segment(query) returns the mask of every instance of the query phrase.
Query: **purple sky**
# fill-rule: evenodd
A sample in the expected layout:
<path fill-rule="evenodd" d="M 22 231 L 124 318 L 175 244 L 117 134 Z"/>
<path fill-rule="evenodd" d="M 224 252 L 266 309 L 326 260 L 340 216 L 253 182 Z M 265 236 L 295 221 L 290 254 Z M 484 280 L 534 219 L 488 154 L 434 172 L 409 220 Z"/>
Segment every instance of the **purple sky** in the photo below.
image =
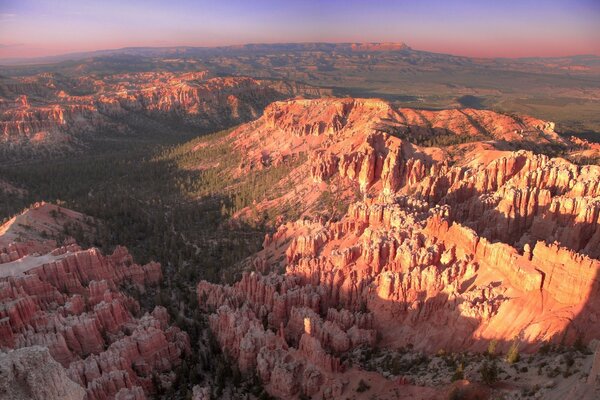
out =
<path fill-rule="evenodd" d="M 179 45 L 206 46 L 253 43 L 324 41 L 337 42 L 403 41 L 415 49 L 471 56 L 495 57 L 552 56 L 583 54 L 600 54 L 600 0 L 479 0 L 411 1 L 299 0 L 219 0 L 213 1 L 195 0 L 53 0 L 0 0 L 0 58 L 54 55 L 68 52 L 137 46 L 164 46 Z"/>

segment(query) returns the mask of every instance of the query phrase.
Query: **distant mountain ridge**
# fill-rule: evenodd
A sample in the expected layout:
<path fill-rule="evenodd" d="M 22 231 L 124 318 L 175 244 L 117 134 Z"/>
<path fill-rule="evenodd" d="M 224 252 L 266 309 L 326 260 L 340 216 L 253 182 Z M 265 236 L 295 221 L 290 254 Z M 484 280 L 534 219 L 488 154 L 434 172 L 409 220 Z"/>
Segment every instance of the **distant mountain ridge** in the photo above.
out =
<path fill-rule="evenodd" d="M 596 65 L 600 63 L 600 56 L 591 54 L 575 54 L 570 56 L 556 57 L 522 57 L 514 58 L 500 57 L 484 58 L 455 55 L 448 53 L 438 53 L 414 49 L 404 42 L 342 42 L 338 43 L 320 42 L 302 42 L 298 43 L 249 43 L 240 45 L 218 46 L 177 46 L 151 47 L 145 46 L 66 53 L 57 55 L 38 57 L 14 57 L 0 58 L 0 65 L 17 65 L 50 64 L 66 61 L 74 61 L 97 57 L 125 55 L 149 57 L 162 57 L 171 55 L 186 56 L 233 55 L 250 52 L 254 53 L 258 52 L 289 51 L 293 52 L 304 51 L 369 52 L 413 52 L 435 54 L 467 59 L 497 59 L 527 62 L 542 62 L 546 60 L 569 60 L 573 62 L 590 62 Z"/>
<path fill-rule="evenodd" d="M 136 47 L 67 53 L 53 56 L 35 57 L 20 57 L 0 58 L 0 65 L 38 64 L 51 63 L 56 63 L 69 60 L 79 60 L 94 57 L 121 55 L 129 55 L 155 57 L 176 54 L 194 56 L 223 53 L 235 54 L 240 52 L 275 51 L 397 51 L 412 50 L 405 42 L 376 42 L 360 43 L 356 42 L 338 43 L 312 42 L 304 43 L 251 43 L 240 45 L 220 46 L 212 47 L 198 46 Z"/>

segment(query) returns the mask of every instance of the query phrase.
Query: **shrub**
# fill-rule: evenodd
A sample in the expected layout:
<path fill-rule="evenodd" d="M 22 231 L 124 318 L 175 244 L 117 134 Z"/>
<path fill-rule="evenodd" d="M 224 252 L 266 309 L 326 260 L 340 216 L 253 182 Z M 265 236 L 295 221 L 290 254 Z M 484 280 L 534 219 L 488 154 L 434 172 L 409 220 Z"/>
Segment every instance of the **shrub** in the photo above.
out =
<path fill-rule="evenodd" d="M 574 346 L 573 346 L 575 350 L 580 352 L 584 354 L 590 354 L 588 347 L 587 347 L 583 341 L 583 339 L 582 335 L 578 335 L 576 341 L 574 342 Z"/>
<path fill-rule="evenodd" d="M 498 378 L 499 371 L 495 360 L 489 361 L 485 360 L 483 364 L 479 371 L 480 372 L 482 381 L 488 385 L 490 385 L 496 382 Z"/>
<path fill-rule="evenodd" d="M 508 351 L 506 359 L 509 364 L 513 364 L 519 361 L 520 357 L 519 352 L 518 346 L 519 348 L 518 340 L 519 339 L 515 338 L 510 347 Z"/>
<path fill-rule="evenodd" d="M 567 367 L 569 368 L 574 365 L 575 360 L 572 354 L 570 353 L 568 353 L 564 356 Z"/>
<path fill-rule="evenodd" d="M 451 381 L 455 381 L 464 379 L 464 367 L 463 363 L 461 363 L 460 362 L 451 378 Z"/>
<path fill-rule="evenodd" d="M 555 369 L 549 371 L 547 374 L 547 375 L 549 378 L 553 378 L 559 375 L 560 373 L 560 371 L 558 367 L 553 368 Z"/>
<path fill-rule="evenodd" d="M 491 340 L 488 345 L 487 354 L 492 357 L 495 357 L 497 349 L 497 340 L 493 339 L 495 340 Z"/>

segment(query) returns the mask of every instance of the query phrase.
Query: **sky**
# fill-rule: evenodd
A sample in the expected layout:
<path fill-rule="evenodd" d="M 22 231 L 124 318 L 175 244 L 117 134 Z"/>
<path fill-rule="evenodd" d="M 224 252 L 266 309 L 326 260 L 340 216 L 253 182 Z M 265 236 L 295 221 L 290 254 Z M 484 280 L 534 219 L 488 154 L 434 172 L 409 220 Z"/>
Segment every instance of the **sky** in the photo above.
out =
<path fill-rule="evenodd" d="M 215 1 L 195 0 L 0 0 L 0 58 L 47 56 L 75 52 L 138 46 L 213 46 L 252 43 L 310 42 L 405 42 L 414 49 L 476 57 L 505 57 L 560 56 L 582 54 L 600 54 L 600 0 L 395 0 L 321 0 L 219 0 Z"/>

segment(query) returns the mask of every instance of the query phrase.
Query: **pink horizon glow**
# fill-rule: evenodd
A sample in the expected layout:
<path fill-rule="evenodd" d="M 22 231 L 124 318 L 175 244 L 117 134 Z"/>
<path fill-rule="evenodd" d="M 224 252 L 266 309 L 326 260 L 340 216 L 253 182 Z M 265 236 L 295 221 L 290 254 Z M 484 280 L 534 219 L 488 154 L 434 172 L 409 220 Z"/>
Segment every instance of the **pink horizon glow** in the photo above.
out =
<path fill-rule="evenodd" d="M 281 2 L 270 0 L 223 0 L 217 3 L 203 0 L 180 0 L 167 2 L 159 0 L 78 0 L 57 0 L 51 4 L 40 0 L 0 0 L 0 59 L 50 56 L 78 52 L 135 47 L 199 46 L 208 47 L 258 43 L 312 42 L 404 42 L 416 50 L 475 57 L 557 57 L 584 54 L 600 55 L 600 3 L 596 0 L 509 0 L 494 2 L 428 0 L 424 2 L 376 0 L 365 2 L 354 0 L 292 0 Z"/>

